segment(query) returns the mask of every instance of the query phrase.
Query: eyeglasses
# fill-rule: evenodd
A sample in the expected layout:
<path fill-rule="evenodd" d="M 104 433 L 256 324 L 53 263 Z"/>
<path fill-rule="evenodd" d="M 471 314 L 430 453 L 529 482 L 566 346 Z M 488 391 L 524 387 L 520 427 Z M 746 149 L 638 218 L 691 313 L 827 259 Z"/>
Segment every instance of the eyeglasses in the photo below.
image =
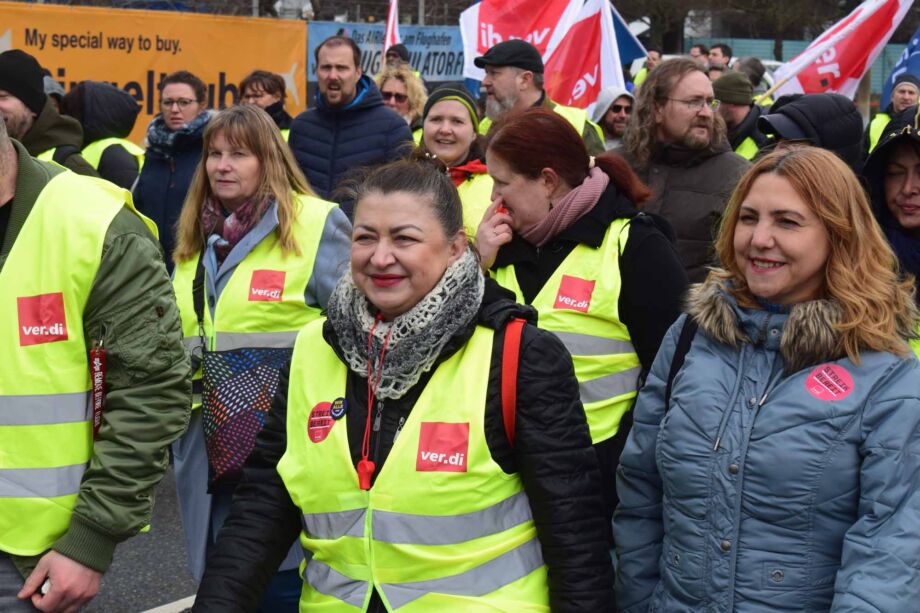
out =
<path fill-rule="evenodd" d="M 621 112 L 625 112 L 627 114 L 631 114 L 632 109 L 632 105 L 619 105 L 615 104 L 610 107 L 610 109 L 613 113 L 618 114 Z"/>
<path fill-rule="evenodd" d="M 391 92 L 381 92 L 382 97 L 386 101 L 393 99 L 398 103 L 405 103 L 408 99 L 408 95 L 399 93 Z"/>
<path fill-rule="evenodd" d="M 698 113 L 706 106 L 713 112 L 717 111 L 721 105 L 721 101 L 717 99 L 697 97 L 696 98 L 686 99 L 665 98 L 668 100 L 682 103 L 689 110 Z"/>
<path fill-rule="evenodd" d="M 165 99 L 161 101 L 161 107 L 165 109 L 171 109 L 174 105 L 178 105 L 180 110 L 184 110 L 197 101 L 192 99 L 182 98 L 178 99 Z"/>

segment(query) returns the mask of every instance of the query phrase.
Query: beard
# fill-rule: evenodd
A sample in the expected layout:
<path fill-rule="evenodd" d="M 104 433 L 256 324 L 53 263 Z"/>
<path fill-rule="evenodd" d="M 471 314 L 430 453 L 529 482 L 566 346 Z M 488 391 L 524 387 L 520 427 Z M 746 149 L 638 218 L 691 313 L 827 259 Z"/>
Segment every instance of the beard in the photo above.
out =
<path fill-rule="evenodd" d="M 4 116 L 3 120 L 6 125 L 6 129 L 9 136 L 14 139 L 21 140 L 31 128 L 33 121 L 29 115 L 13 116 Z"/>
<path fill-rule="evenodd" d="M 494 121 L 513 108 L 517 101 L 517 97 L 515 96 L 502 100 L 493 96 L 487 98 L 485 108 L 486 106 L 486 116 L 490 119 Z"/>
<path fill-rule="evenodd" d="M 698 120 L 694 122 L 681 139 L 681 144 L 689 149 L 700 150 L 705 149 L 710 146 L 713 137 L 714 125 L 713 119 L 707 120 Z M 693 129 L 700 126 L 706 127 L 708 132 L 704 135 L 699 135 Z"/>

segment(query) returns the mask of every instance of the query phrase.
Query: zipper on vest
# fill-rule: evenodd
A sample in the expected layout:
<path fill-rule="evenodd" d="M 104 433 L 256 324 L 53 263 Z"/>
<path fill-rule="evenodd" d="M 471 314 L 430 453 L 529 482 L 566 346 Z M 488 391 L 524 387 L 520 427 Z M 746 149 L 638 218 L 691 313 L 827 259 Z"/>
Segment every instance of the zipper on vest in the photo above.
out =
<path fill-rule="evenodd" d="M 404 425 L 407 419 L 403 416 L 404 417 L 400 417 L 397 428 L 394 434 L 393 441 L 394 445 L 401 432 L 401 430 Z"/>

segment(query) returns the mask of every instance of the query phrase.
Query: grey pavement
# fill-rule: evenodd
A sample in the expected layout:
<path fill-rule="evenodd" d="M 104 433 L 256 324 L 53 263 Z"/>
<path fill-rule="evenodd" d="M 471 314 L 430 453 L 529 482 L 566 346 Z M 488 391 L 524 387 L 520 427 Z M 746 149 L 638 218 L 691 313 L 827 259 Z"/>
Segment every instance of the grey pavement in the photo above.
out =
<path fill-rule="evenodd" d="M 138 613 L 192 596 L 195 591 L 195 584 L 187 569 L 185 548 L 178 509 L 173 472 L 171 468 L 158 487 L 150 533 L 138 535 L 119 545 L 116 550 L 113 564 L 103 579 L 99 595 L 83 610 L 87 613 Z"/>

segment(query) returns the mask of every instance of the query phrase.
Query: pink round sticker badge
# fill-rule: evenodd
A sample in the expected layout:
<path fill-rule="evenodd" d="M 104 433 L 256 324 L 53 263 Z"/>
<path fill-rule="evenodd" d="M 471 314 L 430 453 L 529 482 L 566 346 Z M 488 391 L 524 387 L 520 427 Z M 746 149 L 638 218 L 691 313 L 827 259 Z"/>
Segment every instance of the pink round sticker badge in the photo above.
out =
<path fill-rule="evenodd" d="M 807 378 L 805 384 L 808 391 L 811 395 L 820 400 L 831 401 L 836 401 L 844 399 L 852 393 L 854 386 L 853 378 L 847 370 L 838 364 L 822 364 L 814 369 Z"/>
<path fill-rule="evenodd" d="M 331 414 L 331 404 L 328 402 L 320 402 L 311 411 L 308 420 L 308 436 L 310 441 L 314 443 L 320 443 L 326 439 L 335 423 L 335 421 Z"/>

